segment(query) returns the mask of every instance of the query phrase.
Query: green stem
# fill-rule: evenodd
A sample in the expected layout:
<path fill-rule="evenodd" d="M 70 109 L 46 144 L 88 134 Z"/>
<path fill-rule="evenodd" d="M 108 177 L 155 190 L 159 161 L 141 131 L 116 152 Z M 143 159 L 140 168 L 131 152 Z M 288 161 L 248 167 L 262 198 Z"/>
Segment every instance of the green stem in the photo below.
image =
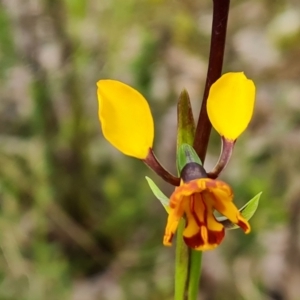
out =
<path fill-rule="evenodd" d="M 202 252 L 200 251 L 196 251 L 191 249 L 190 252 L 189 270 L 188 283 L 188 300 L 195 300 L 198 298 L 199 290 L 199 284 L 201 275 L 202 257 Z"/>
<path fill-rule="evenodd" d="M 185 243 L 184 244 L 183 235 L 183 231 L 185 227 L 185 222 L 182 218 L 177 229 L 176 245 L 176 249 L 175 270 L 175 295 L 174 300 L 185 300 L 186 298 L 187 292 L 188 273 L 189 257 L 189 250 Z"/>

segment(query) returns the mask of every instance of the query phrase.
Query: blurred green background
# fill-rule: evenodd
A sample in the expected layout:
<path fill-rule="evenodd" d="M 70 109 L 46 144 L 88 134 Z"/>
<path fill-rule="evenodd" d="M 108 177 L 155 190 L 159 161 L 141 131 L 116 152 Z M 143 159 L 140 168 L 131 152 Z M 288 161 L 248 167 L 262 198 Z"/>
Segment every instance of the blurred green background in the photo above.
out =
<path fill-rule="evenodd" d="M 148 99 L 155 119 L 155 152 L 162 163 L 175 174 L 176 102 L 180 91 L 185 88 L 189 91 L 196 117 L 200 105 L 205 81 L 209 49 L 212 5 L 210 0 L 100 0 L 96 1 L 76 0 L 1 0 L 0 5 L 0 236 L 0 300 L 171 300 L 173 295 L 174 249 L 161 246 L 167 214 L 146 185 L 145 175 L 152 177 L 168 195 L 173 190 L 153 174 L 140 162 L 120 154 L 103 139 L 97 116 L 96 81 L 102 78 L 118 79 L 135 87 Z M 257 100 L 254 117 L 247 131 L 238 141 L 231 161 L 221 177 L 233 186 L 239 207 L 259 192 L 263 192 L 258 212 L 251 221 L 252 231 L 248 236 L 238 230 L 228 232 L 225 240 L 218 249 L 204 254 L 200 300 L 300 300 L 300 28 L 300 2 L 296 0 L 256 0 L 240 1 L 236 0 L 231 3 L 224 67 L 224 71 L 243 71 L 256 82 Z M 205 166 L 208 171 L 215 165 L 219 154 L 220 142 L 218 135 L 213 132 Z"/>

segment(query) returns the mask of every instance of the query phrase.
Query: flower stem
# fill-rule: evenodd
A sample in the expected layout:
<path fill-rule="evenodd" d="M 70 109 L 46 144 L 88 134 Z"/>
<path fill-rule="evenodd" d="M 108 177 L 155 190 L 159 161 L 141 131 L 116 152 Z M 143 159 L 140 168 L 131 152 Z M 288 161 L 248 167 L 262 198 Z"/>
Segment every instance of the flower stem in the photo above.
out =
<path fill-rule="evenodd" d="M 213 83 L 221 76 L 223 61 L 225 46 L 227 23 L 229 10 L 230 0 L 213 0 L 213 13 L 212 30 L 211 37 L 210 54 L 207 75 L 203 98 L 202 104 L 196 129 L 195 137 L 194 142 L 194 149 L 203 163 L 205 158 L 210 135 L 211 129 L 211 125 L 207 115 L 206 104 L 210 88 Z"/>
<path fill-rule="evenodd" d="M 176 245 L 175 271 L 175 295 L 174 300 L 186 300 L 187 292 L 188 273 L 189 257 L 189 250 L 183 240 L 183 231 L 185 227 L 185 220 L 181 219 L 177 230 Z"/>
<path fill-rule="evenodd" d="M 212 29 L 209 61 L 206 81 L 202 103 L 197 126 L 195 131 L 194 148 L 200 159 L 204 163 L 211 131 L 211 124 L 208 118 L 206 106 L 208 96 L 211 85 L 221 76 L 225 46 L 227 25 L 228 16 L 229 10 L 230 0 L 213 0 L 213 12 Z M 187 293 L 188 300 L 196 300 L 199 293 L 199 284 L 201 273 L 202 252 L 191 250 L 189 252 L 189 264 L 187 288 L 188 295 Z"/>
<path fill-rule="evenodd" d="M 198 298 L 199 290 L 199 283 L 201 274 L 202 256 L 202 252 L 190 249 L 189 273 L 188 288 L 188 300 L 195 300 Z"/>

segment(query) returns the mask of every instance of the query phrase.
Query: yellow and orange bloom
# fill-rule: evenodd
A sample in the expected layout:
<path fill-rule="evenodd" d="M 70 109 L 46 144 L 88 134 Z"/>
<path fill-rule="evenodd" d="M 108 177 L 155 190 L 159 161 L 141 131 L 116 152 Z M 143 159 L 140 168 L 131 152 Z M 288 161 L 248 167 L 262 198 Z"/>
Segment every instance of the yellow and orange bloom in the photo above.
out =
<path fill-rule="evenodd" d="M 183 235 L 186 244 L 193 249 L 202 251 L 206 250 L 210 250 L 218 246 L 222 241 L 225 234 L 225 230 L 223 225 L 219 223 L 214 215 L 215 210 L 229 219 L 232 223 L 236 224 L 243 229 L 245 233 L 250 233 L 250 226 L 233 203 L 233 192 L 229 185 L 222 181 L 205 178 L 195 179 L 185 183 L 183 182 L 180 186 L 176 188 L 170 198 L 170 205 L 169 214 L 164 237 L 163 244 L 169 247 L 172 243 L 172 239 L 175 233 L 181 218 L 185 216 L 186 220 L 186 226 Z"/>
<path fill-rule="evenodd" d="M 145 98 L 137 91 L 131 87 L 121 82 L 113 80 L 101 80 L 97 82 L 98 88 L 97 92 L 99 107 L 99 117 L 104 137 L 116 148 L 125 154 L 142 160 L 166 181 L 177 186 L 181 182 L 180 186 L 176 188 L 170 198 L 169 205 L 163 204 L 169 213 L 163 241 L 163 245 L 170 246 L 181 218 L 185 218 L 186 224 L 183 235 L 186 244 L 193 249 L 201 251 L 213 249 L 221 243 L 225 234 L 224 224 L 215 217 L 214 212 L 217 211 L 233 223 L 243 229 L 245 233 L 250 233 L 250 225 L 233 203 L 233 192 L 229 185 L 222 181 L 213 179 L 217 177 L 226 165 L 231 155 L 235 141 L 248 125 L 252 117 L 255 99 L 255 84 L 241 72 L 225 74 L 212 85 L 207 102 L 207 112 L 213 127 L 222 136 L 223 148 L 218 164 L 212 172 L 207 173 L 201 165 L 201 161 L 197 163 L 197 159 L 192 162 L 196 164 L 196 172 L 192 171 L 189 178 L 183 176 L 184 163 L 179 167 L 181 177 L 175 177 L 166 171 L 159 163 L 154 155 L 152 150 L 154 135 L 154 127 L 153 120 L 149 106 Z M 190 134 L 188 143 L 191 144 L 194 137 L 192 112 L 189 116 L 184 115 L 185 119 L 181 119 L 182 126 L 178 132 L 181 136 L 181 145 L 187 140 L 187 135 Z M 185 113 L 191 105 L 187 104 Z M 184 99 L 189 98 L 185 94 Z M 192 157 L 190 152 L 188 159 Z"/>

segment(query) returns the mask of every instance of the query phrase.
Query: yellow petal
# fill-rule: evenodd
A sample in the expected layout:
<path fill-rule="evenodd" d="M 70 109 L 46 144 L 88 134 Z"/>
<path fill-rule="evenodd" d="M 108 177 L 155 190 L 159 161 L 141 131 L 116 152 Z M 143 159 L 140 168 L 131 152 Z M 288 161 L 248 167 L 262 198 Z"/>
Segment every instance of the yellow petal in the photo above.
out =
<path fill-rule="evenodd" d="M 190 197 L 190 203 L 185 209 L 187 224 L 185 229 L 183 233 L 184 240 L 187 245 L 192 248 L 196 250 L 202 251 L 214 249 L 216 247 L 220 244 L 224 237 L 225 233 L 223 225 L 217 222 L 213 214 L 213 208 L 210 202 L 205 201 L 202 193 L 196 193 Z"/>
<path fill-rule="evenodd" d="M 104 136 L 111 144 L 123 153 L 127 155 L 142 159 L 146 158 L 150 147 L 152 149 L 154 134 L 154 126 L 151 112 L 148 104 L 144 97 L 139 92 L 127 85 L 118 81 L 112 80 L 101 80 L 97 82 L 98 90 L 97 92 L 99 105 L 99 118 L 101 123 Z"/>
<path fill-rule="evenodd" d="M 204 191 L 203 194 L 207 203 L 212 206 L 220 213 L 229 219 L 232 223 L 236 224 L 243 229 L 245 233 L 249 233 L 251 229 L 249 224 L 247 220 L 243 217 L 232 201 L 233 199 L 233 194 L 231 197 L 227 197 L 226 193 L 220 189 L 217 189 L 209 191 Z"/>
<path fill-rule="evenodd" d="M 251 119 L 253 113 L 255 98 L 255 84 L 245 76 L 243 72 L 239 72 L 237 73 L 229 73 L 225 74 L 212 85 L 209 94 L 207 102 L 207 110 L 210 121 L 217 132 L 222 136 L 228 139 L 233 140 L 237 139 L 240 134 L 246 129 Z"/>
<path fill-rule="evenodd" d="M 189 203 L 189 198 L 185 197 L 181 197 L 174 201 L 174 197 L 172 202 L 172 198 L 175 193 L 176 193 L 176 189 L 175 191 L 171 197 L 170 204 L 169 213 L 167 223 L 163 240 L 163 244 L 166 246 L 170 246 L 172 244 L 172 240 L 174 235 L 176 231 L 180 220 L 184 213 L 184 209 Z"/>

